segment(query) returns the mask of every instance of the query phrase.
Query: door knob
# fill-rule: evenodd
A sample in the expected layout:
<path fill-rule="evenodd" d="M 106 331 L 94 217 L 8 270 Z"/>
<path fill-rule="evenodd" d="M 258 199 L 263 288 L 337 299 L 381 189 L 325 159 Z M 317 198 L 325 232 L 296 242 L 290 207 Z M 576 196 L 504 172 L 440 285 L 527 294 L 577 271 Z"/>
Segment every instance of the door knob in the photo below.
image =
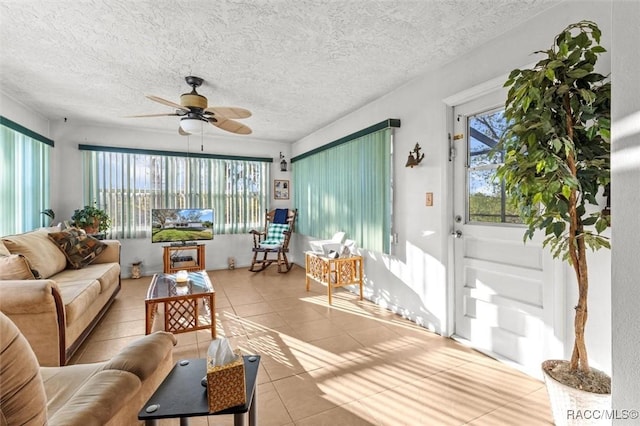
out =
<path fill-rule="evenodd" d="M 451 235 L 455 238 L 461 238 L 462 236 L 462 231 L 458 230 L 456 230 L 451 233 Z"/>

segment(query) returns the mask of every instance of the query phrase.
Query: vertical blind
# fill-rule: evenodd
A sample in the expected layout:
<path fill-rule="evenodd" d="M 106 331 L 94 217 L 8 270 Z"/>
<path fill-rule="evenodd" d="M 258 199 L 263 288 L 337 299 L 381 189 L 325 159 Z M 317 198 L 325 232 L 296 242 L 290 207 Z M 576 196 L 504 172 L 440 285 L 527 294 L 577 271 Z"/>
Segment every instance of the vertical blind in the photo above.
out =
<path fill-rule="evenodd" d="M 0 157 L 2 161 L 0 169 L 0 235 L 16 234 L 32 230 L 41 226 L 48 225 L 48 219 L 39 212 L 50 207 L 49 203 L 50 191 L 49 183 L 50 179 L 50 156 L 53 142 L 3 118 L 0 127 Z"/>
<path fill-rule="evenodd" d="M 389 253 L 391 229 L 391 129 L 387 128 L 296 160 L 293 166 L 293 174 L 294 202 L 299 211 L 298 232 L 321 239 L 330 238 L 335 232 L 344 231 L 349 239 L 354 240 L 360 247 L 374 251 Z"/>
<path fill-rule="evenodd" d="M 112 221 L 111 236 L 118 238 L 140 238 L 149 237 L 151 233 L 151 208 L 214 208 L 214 234 L 244 233 L 261 225 L 269 196 L 269 163 L 262 161 L 252 161 L 229 158 L 196 158 L 184 156 L 153 154 L 90 150 L 83 153 L 86 181 L 84 197 L 86 203 L 94 202 L 108 213 Z"/>

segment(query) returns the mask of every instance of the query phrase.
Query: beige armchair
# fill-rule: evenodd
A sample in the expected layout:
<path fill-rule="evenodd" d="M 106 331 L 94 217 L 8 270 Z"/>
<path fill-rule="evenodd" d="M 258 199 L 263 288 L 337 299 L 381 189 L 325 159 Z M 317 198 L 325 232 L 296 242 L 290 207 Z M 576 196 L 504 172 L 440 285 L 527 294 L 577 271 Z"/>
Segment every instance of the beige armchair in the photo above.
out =
<path fill-rule="evenodd" d="M 156 332 L 131 343 L 110 360 L 105 362 L 54 367 L 40 367 L 35 355 L 26 339 L 12 321 L 0 312 L 0 426 L 15 425 L 57 425 L 72 426 L 133 425 L 138 424 L 137 415 L 141 407 L 152 394 L 173 366 L 172 350 L 177 341 L 171 333 Z"/>

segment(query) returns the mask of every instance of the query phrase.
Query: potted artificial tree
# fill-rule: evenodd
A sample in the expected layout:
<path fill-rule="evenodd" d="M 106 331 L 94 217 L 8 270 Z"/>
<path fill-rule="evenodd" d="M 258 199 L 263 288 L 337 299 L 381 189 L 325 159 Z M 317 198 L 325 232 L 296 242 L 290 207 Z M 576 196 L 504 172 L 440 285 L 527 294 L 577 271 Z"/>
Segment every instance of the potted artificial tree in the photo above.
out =
<path fill-rule="evenodd" d="M 76 227 L 84 229 L 87 234 L 98 234 L 107 231 L 111 225 L 111 220 L 105 210 L 99 208 L 95 205 L 87 205 L 80 209 L 75 209 L 71 218 Z"/>
<path fill-rule="evenodd" d="M 605 50 L 600 44 L 601 31 L 593 21 L 582 21 L 571 25 L 555 37 L 554 44 L 549 50 L 537 52 L 547 56 L 530 69 L 512 71 L 504 87 L 510 87 L 504 110 L 508 126 L 494 154 L 504 151 L 504 163 L 498 168 L 497 177 L 503 180 L 507 195 L 521 213 L 524 224 L 528 227 L 524 234 L 524 240 L 531 239 L 537 230 L 545 231 L 544 247 L 549 247 L 554 257 L 567 261 L 575 273 L 578 289 L 578 299 L 575 309 L 574 331 L 575 337 L 571 359 L 567 361 L 553 360 L 545 361 L 542 366 L 556 424 L 566 424 L 568 407 L 554 407 L 556 396 L 556 381 L 565 384 L 559 387 L 568 390 L 577 388 L 587 400 L 604 400 L 605 410 L 610 402 L 610 378 L 597 370 L 590 368 L 585 341 L 585 326 L 587 319 L 587 295 L 588 291 L 587 248 L 594 250 L 610 247 L 608 239 L 601 234 L 610 224 L 609 210 L 592 207 L 602 195 L 602 191 L 610 180 L 610 83 L 606 77 L 594 71 L 597 59 Z"/>

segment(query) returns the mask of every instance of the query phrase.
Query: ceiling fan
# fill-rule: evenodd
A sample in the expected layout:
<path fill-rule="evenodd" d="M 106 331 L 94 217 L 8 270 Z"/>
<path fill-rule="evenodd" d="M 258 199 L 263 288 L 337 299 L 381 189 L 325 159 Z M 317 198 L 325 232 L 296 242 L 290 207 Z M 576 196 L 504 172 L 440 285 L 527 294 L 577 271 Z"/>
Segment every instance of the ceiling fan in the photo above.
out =
<path fill-rule="evenodd" d="M 252 130 L 247 126 L 233 119 L 241 119 L 251 117 L 251 112 L 246 109 L 237 107 L 208 107 L 207 98 L 197 93 L 196 88 L 201 86 L 204 81 L 201 77 L 187 76 L 185 79 L 188 85 L 192 86 L 192 91 L 181 95 L 179 104 L 156 96 L 150 95 L 145 96 L 151 100 L 172 107 L 176 109 L 174 113 L 140 115 L 130 116 L 131 118 L 146 117 L 173 116 L 181 117 L 178 132 L 182 135 L 189 135 L 200 131 L 204 123 L 209 123 L 223 130 L 233 133 L 244 135 L 252 134 Z"/>

